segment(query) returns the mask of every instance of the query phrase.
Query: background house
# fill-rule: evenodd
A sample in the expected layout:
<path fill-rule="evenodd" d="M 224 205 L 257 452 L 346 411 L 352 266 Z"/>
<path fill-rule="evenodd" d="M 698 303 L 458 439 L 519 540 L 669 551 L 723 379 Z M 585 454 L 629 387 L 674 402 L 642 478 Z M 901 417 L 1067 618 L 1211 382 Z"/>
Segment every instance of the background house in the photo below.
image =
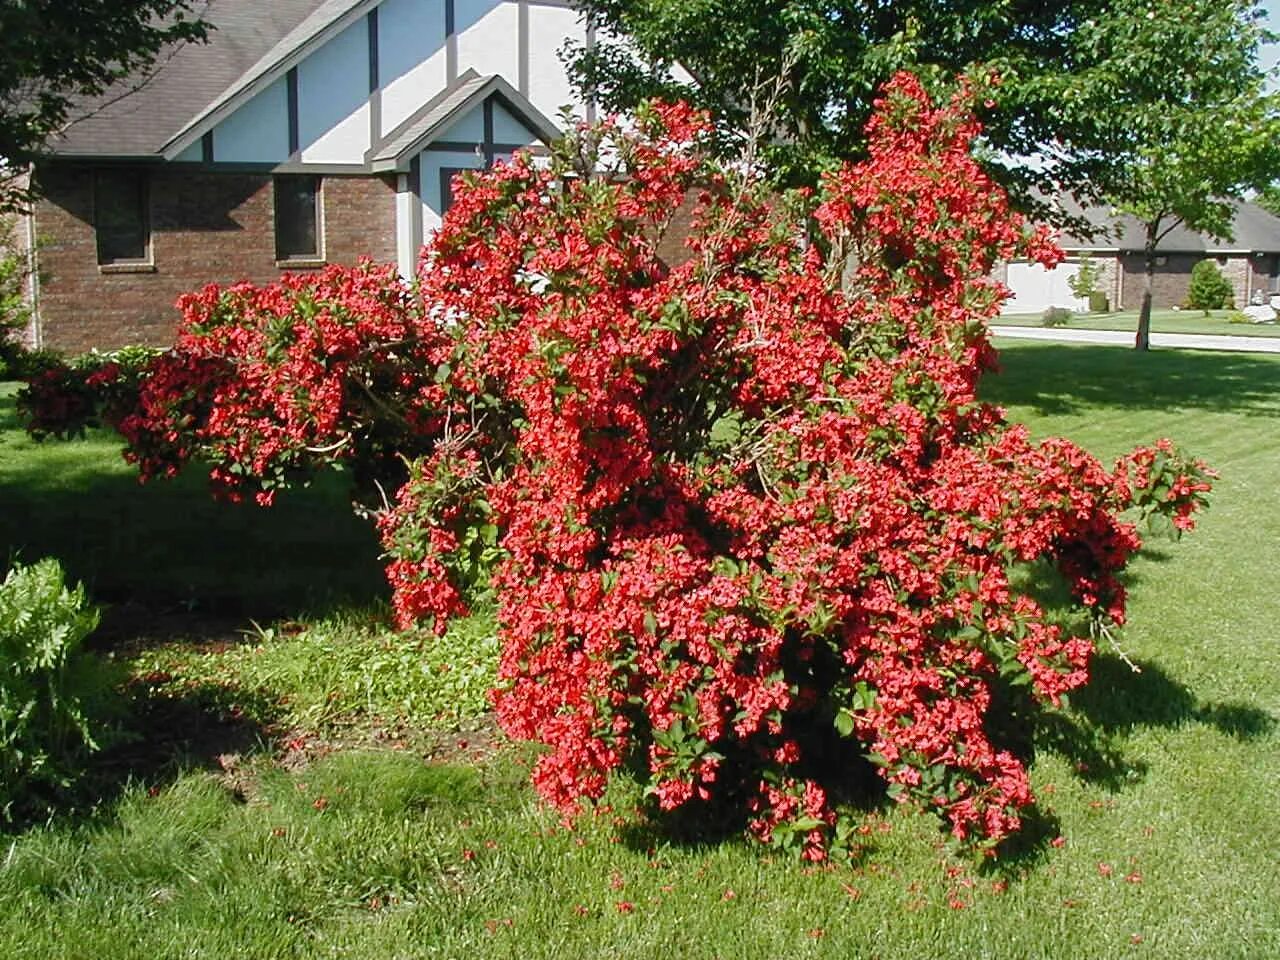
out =
<path fill-rule="evenodd" d="M 1094 207 L 1079 212 L 1100 230 L 1093 240 L 1067 234 L 1059 238 L 1068 258 L 1053 271 L 1019 260 L 1005 265 L 999 276 L 1014 292 L 1001 311 L 1007 314 L 1041 313 L 1049 305 L 1084 311 L 1088 305 L 1074 296 L 1068 283 L 1079 267 L 1081 255 L 1089 255 L 1102 273 L 1096 288 L 1105 294 L 1112 310 L 1135 310 L 1140 307 L 1144 281 L 1144 229 L 1133 216 L 1115 216 L 1104 208 Z M 1236 307 L 1244 307 L 1258 289 L 1269 295 L 1280 292 L 1280 219 L 1254 203 L 1239 203 L 1234 220 L 1234 240 L 1224 242 L 1178 227 L 1171 231 L 1158 245 L 1152 304 L 1159 309 L 1182 305 L 1186 298 L 1192 267 L 1201 260 L 1213 259 L 1233 287 Z"/>
<path fill-rule="evenodd" d="M 460 169 L 481 167 L 559 133 L 551 119 L 566 105 L 581 116 L 592 112 L 574 96 L 557 53 L 567 39 L 593 42 L 568 0 L 211 0 L 202 16 L 214 26 L 209 44 L 181 46 L 162 58 L 151 75 L 114 88 L 54 142 L 34 172 L 43 195 L 23 233 L 35 239 L 40 278 L 30 341 L 68 351 L 170 341 L 176 325 L 175 298 L 210 281 L 272 281 L 286 270 L 306 270 L 367 255 L 411 273 L 419 249 L 450 203 L 450 179 Z"/>

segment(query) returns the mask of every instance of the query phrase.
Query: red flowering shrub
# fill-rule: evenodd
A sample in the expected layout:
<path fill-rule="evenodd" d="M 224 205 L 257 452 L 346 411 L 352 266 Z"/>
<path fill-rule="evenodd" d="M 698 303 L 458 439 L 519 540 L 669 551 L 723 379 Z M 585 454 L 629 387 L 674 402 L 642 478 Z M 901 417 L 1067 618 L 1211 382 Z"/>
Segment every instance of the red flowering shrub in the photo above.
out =
<path fill-rule="evenodd" d="M 1032 796 L 1023 762 L 992 738 L 993 698 L 1014 686 L 1051 705 L 1087 680 L 1091 640 L 1066 634 L 1011 574 L 1033 562 L 1058 571 L 1078 605 L 1104 626 L 1124 619 L 1124 590 L 1116 577 L 1140 543 L 1126 508 L 1168 514 L 1183 528 L 1208 489 L 1205 469 L 1165 445 L 1131 455 L 1110 471 L 1066 440 L 1035 442 L 975 396 L 979 376 L 995 362 L 985 327 L 1006 292 L 988 276 L 996 260 L 1028 255 L 1048 264 L 1062 256 L 1044 234 L 1028 231 L 969 153 L 977 128 L 963 98 L 939 108 L 905 75 L 890 84 L 870 129 L 870 157 L 828 177 L 818 195 L 777 203 L 747 174 L 714 165 L 700 149 L 710 124 L 684 105 L 654 105 L 630 132 L 613 123 L 577 134 L 545 165 L 525 156 L 467 179 L 426 257 L 413 293 L 386 269 L 336 269 L 266 288 L 209 289 L 186 300 L 179 344 L 142 377 L 137 405 L 117 420 L 145 474 L 168 471 L 195 454 L 212 460 L 221 486 L 264 499 L 321 460 L 421 454 L 381 526 L 399 623 L 444 622 L 481 590 L 495 593 L 503 649 L 495 709 L 506 732 L 548 745 L 532 776 L 539 793 L 566 810 L 601 794 L 612 771 L 633 770 L 663 812 L 713 805 L 741 816 L 754 836 L 820 860 L 853 829 L 841 806 L 868 756 L 895 796 L 937 811 L 957 837 L 992 843 L 1016 830 Z M 697 197 L 688 261 L 671 267 L 657 255 L 663 235 L 690 190 Z"/>
<path fill-rule="evenodd" d="M 939 811 L 957 837 L 996 841 L 1015 830 L 1032 796 L 1022 761 L 992 742 L 987 727 L 994 688 L 1025 683 L 1047 704 L 1086 681 L 1091 641 L 1065 634 L 1009 577 L 1015 565 L 1048 560 L 1095 618 L 1122 620 L 1125 590 L 1115 578 L 1140 541 L 1120 512 L 1136 501 L 1186 518 L 1208 488 L 1202 468 L 1165 449 L 1137 453 L 1113 472 L 1063 439 L 1037 444 L 974 396 L 977 380 L 995 359 L 985 329 L 1005 292 L 987 276 L 996 260 L 1030 255 L 1049 265 L 1062 256 L 1045 235 L 1028 231 L 969 154 L 977 129 L 962 101 L 935 109 L 913 79 L 894 80 L 870 129 L 870 158 L 829 177 L 809 210 L 821 236 L 805 247 L 799 224 L 740 175 L 711 165 L 698 149 L 709 125 L 685 106 L 654 106 L 631 135 L 611 125 L 577 143 L 578 170 L 518 158 L 461 189 L 419 277 L 430 314 L 457 317 L 461 341 L 451 386 L 500 413 L 418 463 L 395 512 L 381 521 L 402 624 L 461 611 L 479 545 L 459 535 L 480 522 L 500 532 L 492 548 L 503 652 L 495 708 L 506 732 L 548 745 L 533 774 L 539 792 L 565 809 L 600 794 L 612 770 L 634 769 L 662 811 L 711 802 L 737 807 L 758 839 L 792 845 L 814 860 L 849 834 L 838 808 L 851 766 L 870 755 L 895 795 Z M 692 188 L 698 190 L 690 261 L 670 269 L 656 253 L 672 212 Z M 589 175 L 606 158 L 617 158 L 622 175 Z"/>
<path fill-rule="evenodd" d="M 451 351 L 447 332 L 420 317 L 421 304 L 392 268 L 363 263 L 355 268 L 332 266 L 317 274 L 294 274 L 264 288 L 245 283 L 223 289 L 214 284 L 179 299 L 182 321 L 174 348 L 162 354 L 147 354 L 129 364 L 104 357 L 88 372 L 83 362 L 75 369 L 55 367 L 30 381 L 21 399 L 32 428 L 57 435 L 76 431 L 84 422 L 103 421 L 119 431 L 127 441 L 125 457 L 138 464 L 143 480 L 159 475 L 172 476 L 193 457 L 209 463 L 216 492 L 236 501 L 248 493 L 266 506 L 280 488 L 305 481 L 318 466 L 351 462 L 365 479 L 402 474 L 400 457 L 430 450 L 445 421 L 444 392 L 436 375 Z"/>

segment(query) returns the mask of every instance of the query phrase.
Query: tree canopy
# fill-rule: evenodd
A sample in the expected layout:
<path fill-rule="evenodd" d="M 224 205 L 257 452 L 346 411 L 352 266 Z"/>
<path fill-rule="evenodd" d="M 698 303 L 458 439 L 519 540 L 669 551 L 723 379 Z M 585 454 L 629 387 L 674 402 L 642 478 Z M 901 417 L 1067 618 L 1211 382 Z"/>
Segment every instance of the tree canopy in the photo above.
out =
<path fill-rule="evenodd" d="M 601 39 L 570 50 L 572 74 L 608 109 L 628 109 L 648 95 L 683 96 L 715 110 L 728 137 L 745 126 L 754 85 L 762 78 L 785 77 L 764 157 L 779 183 L 812 182 L 818 170 L 864 153 L 864 128 L 879 88 L 896 70 L 909 69 L 937 89 L 962 74 L 999 77 L 979 108 L 988 165 L 1026 206 L 1035 191 L 1054 194 L 1063 188 L 1088 195 L 1103 173 L 1114 182 L 1117 165 L 1150 139 L 1150 125 L 1164 129 L 1166 119 L 1130 111 L 1181 104 L 1191 112 L 1207 102 L 1219 110 L 1229 91 L 1251 89 L 1261 80 L 1256 47 L 1264 35 L 1253 0 L 1181 0 L 1108 2 L 1072 0 L 1054 4 L 965 0 L 945 4 L 907 0 L 585 0 L 586 15 Z M 691 84 L 672 79 L 668 67 L 678 63 L 695 78 Z"/>
<path fill-rule="evenodd" d="M 76 105 L 104 93 L 111 84 L 124 77 L 145 77 L 145 70 L 170 43 L 203 39 L 207 26 L 197 19 L 194 0 L 0 0 L 0 210 L 15 207 L 28 198 L 25 190 L 19 188 L 21 171 L 46 141 L 76 117 Z"/>
<path fill-rule="evenodd" d="M 1257 61 L 1258 45 L 1266 35 L 1256 20 L 1252 0 L 1181 0 L 1154 5 L 1145 0 L 1117 0 L 1108 15 L 1081 26 L 1074 43 L 1087 53 L 1092 65 L 1075 73 L 1044 77 L 1039 84 L 1063 104 L 1063 111 L 1077 127 L 1044 148 L 1060 178 L 1083 200 L 1104 203 L 1136 217 L 1143 226 L 1147 282 L 1140 313 L 1137 347 L 1147 346 L 1151 302 L 1150 283 L 1159 242 L 1179 225 L 1221 239 L 1230 239 L 1238 202 L 1250 191 L 1264 188 L 1280 171 L 1280 99 L 1265 92 L 1265 76 Z"/>

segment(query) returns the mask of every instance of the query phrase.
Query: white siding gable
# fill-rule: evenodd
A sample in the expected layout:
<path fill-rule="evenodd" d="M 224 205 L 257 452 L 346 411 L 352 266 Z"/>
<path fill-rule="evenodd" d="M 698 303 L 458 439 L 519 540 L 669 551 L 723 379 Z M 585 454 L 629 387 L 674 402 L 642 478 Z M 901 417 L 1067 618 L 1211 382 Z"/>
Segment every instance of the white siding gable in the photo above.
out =
<path fill-rule="evenodd" d="M 443 0 L 386 0 L 378 7 L 379 63 L 382 120 L 380 133 L 384 135 L 392 131 L 447 84 L 445 15 Z"/>
<path fill-rule="evenodd" d="M 473 69 L 483 76 L 501 75 L 514 86 L 518 84 L 519 62 L 519 33 L 518 4 L 501 0 L 455 0 L 455 27 L 457 34 L 459 73 Z"/>
<path fill-rule="evenodd" d="M 300 158 L 304 162 L 327 163 L 360 163 L 371 144 L 369 109 L 369 49 L 367 20 L 363 17 L 298 65 L 298 115 Z"/>

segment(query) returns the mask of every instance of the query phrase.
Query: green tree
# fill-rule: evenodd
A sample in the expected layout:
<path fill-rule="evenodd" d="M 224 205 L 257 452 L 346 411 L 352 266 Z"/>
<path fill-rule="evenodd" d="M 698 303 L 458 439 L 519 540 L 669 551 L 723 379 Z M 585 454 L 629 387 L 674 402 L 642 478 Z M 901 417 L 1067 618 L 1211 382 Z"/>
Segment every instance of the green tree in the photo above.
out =
<path fill-rule="evenodd" d="M 1080 26 L 1073 41 L 1095 66 L 1045 80 L 1074 121 L 1052 148 L 1059 156 L 1058 174 L 1083 199 L 1105 203 L 1136 218 L 1143 226 L 1144 286 L 1134 347 L 1148 350 L 1154 274 L 1159 243 L 1178 225 L 1223 240 L 1231 240 L 1236 204 L 1249 192 L 1273 181 L 1280 170 L 1280 101 L 1264 92 L 1266 76 L 1258 63 L 1258 46 L 1268 35 L 1260 26 L 1252 0 L 1116 0 L 1107 14 Z"/>
<path fill-rule="evenodd" d="M 0 0 L 0 212 L 20 207 L 31 198 L 24 180 L 25 169 L 46 141 L 76 117 L 78 106 L 102 95 L 115 81 L 132 76 L 144 83 L 147 69 L 169 43 L 204 39 L 207 27 L 193 15 L 194 0 Z"/>
<path fill-rule="evenodd" d="M 1082 254 L 1075 274 L 1067 281 L 1073 296 L 1088 302 L 1095 291 L 1101 274 L 1101 269 L 1090 254 L 1086 253 Z M 1088 305 L 1085 309 L 1092 309 Z"/>
<path fill-rule="evenodd" d="M 881 85 L 900 70 L 911 70 L 937 90 L 977 63 L 997 68 L 1004 78 L 999 108 L 983 110 L 986 139 L 994 149 L 1012 156 L 1030 153 L 1056 133 L 1058 105 L 1039 93 L 1033 82 L 1042 72 L 1071 69 L 1071 32 L 1079 22 L 1106 10 L 1101 0 L 1067 0 L 1056 4 L 962 0 L 943 4 L 924 0 L 587 0 L 582 4 L 597 41 L 569 48 L 571 72 L 583 91 L 591 91 L 608 110 L 627 110 L 651 96 L 680 97 L 710 108 L 721 121 L 726 141 L 745 128 L 755 84 L 781 75 L 787 82 L 772 118 L 774 128 L 763 156 L 779 183 L 812 183 L 819 168 L 862 155 L 865 125 Z M 1008 164 L 1004 178 L 1027 185 L 1035 179 L 1030 167 Z M 682 65 L 695 78 L 692 84 L 671 79 L 667 67 Z"/>
<path fill-rule="evenodd" d="M 786 81 L 762 156 L 779 183 L 813 182 L 818 171 L 837 160 L 860 157 L 864 146 L 863 129 L 880 86 L 899 70 L 912 70 L 937 91 L 963 73 L 1000 78 L 985 94 L 984 125 L 985 161 L 1023 208 L 1048 213 L 1040 198 L 1066 191 L 1090 197 L 1095 174 L 1110 174 L 1138 145 L 1151 141 L 1148 119 L 1133 111 L 1181 104 L 1202 125 L 1228 102 L 1222 90 L 1251 91 L 1260 75 L 1255 57 L 1261 32 L 1253 0 L 1064 0 L 1060 3 L 905 0 L 583 0 L 598 40 L 567 50 L 576 82 L 609 109 L 629 109 L 649 95 L 681 96 L 714 110 L 728 147 L 745 127 L 757 82 L 781 75 Z M 671 79 L 670 66 L 681 64 L 695 80 L 690 84 Z"/>
<path fill-rule="evenodd" d="M 1212 260 L 1202 260 L 1193 267 L 1190 276 L 1187 299 L 1190 308 L 1203 310 L 1206 317 L 1211 309 L 1219 309 L 1230 303 L 1233 296 L 1233 290 L 1231 284 L 1222 274 Z"/>

